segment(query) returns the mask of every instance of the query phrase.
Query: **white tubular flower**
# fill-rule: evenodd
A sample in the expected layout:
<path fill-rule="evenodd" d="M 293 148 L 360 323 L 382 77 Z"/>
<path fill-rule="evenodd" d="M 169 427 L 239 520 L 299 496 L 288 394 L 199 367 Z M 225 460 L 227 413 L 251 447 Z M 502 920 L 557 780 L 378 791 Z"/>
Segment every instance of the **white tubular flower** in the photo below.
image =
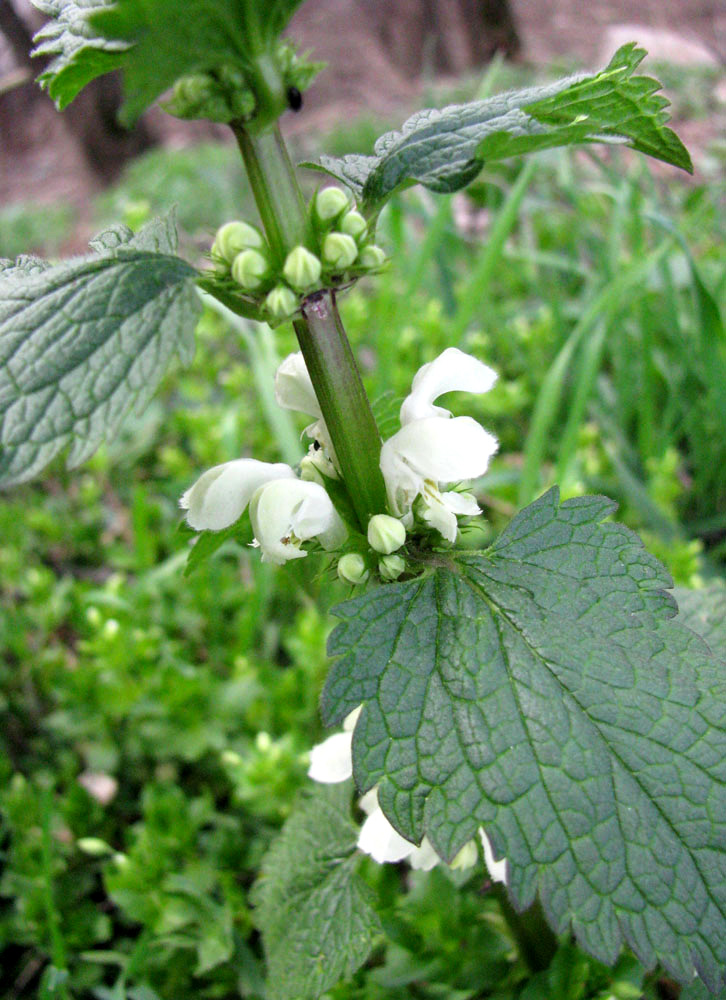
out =
<path fill-rule="evenodd" d="M 507 867 L 506 858 L 499 861 L 495 860 L 490 842 L 483 828 L 481 826 L 478 831 L 481 839 L 483 848 L 485 863 L 492 881 L 506 884 Z"/>
<path fill-rule="evenodd" d="M 343 723 L 343 732 L 333 734 L 321 743 L 312 748 L 310 755 L 310 764 L 307 776 L 320 783 L 339 783 L 352 777 L 352 734 L 363 706 L 359 706 L 346 717 Z"/>
<path fill-rule="evenodd" d="M 400 413 L 400 417 L 402 426 L 416 420 L 434 416 L 450 418 L 451 412 L 442 407 L 432 405 L 433 401 L 443 394 L 452 391 L 462 391 L 480 394 L 488 392 L 494 385 L 498 375 L 490 368 L 475 358 L 455 348 L 448 348 L 433 361 L 422 366 L 413 379 L 411 392 L 403 402 Z"/>
<path fill-rule="evenodd" d="M 180 500 L 180 507 L 187 511 L 186 519 L 191 528 L 199 531 L 204 530 L 220 531 L 228 527 L 240 518 L 256 491 L 262 486 L 274 480 L 290 480 L 296 477 L 291 467 L 283 463 L 272 464 L 250 459 L 238 459 L 212 468 L 203 474 L 190 489 L 185 492 Z"/>
<path fill-rule="evenodd" d="M 414 502 L 420 497 L 418 513 L 449 542 L 455 542 L 458 529 L 457 516 L 473 516 L 481 511 L 472 494 L 441 490 L 441 484 L 454 483 L 476 478 L 485 472 L 498 446 L 497 440 L 470 417 L 453 417 L 445 408 L 433 405 L 438 396 L 454 390 L 482 393 L 488 391 L 496 381 L 496 374 L 480 361 L 454 348 L 449 348 L 432 362 L 422 367 L 414 378 L 411 392 L 401 407 L 401 430 L 382 445 L 380 464 L 386 485 L 391 510 L 408 526 L 412 523 Z"/>
<path fill-rule="evenodd" d="M 275 395 L 277 403 L 283 408 L 303 413 L 316 418 L 314 422 L 305 428 L 305 434 L 310 438 L 318 441 L 326 453 L 324 457 L 329 459 L 335 464 L 336 460 L 332 442 L 319 405 L 302 353 L 297 351 L 285 358 L 278 368 L 275 375 Z"/>
<path fill-rule="evenodd" d="M 329 550 L 337 548 L 347 536 L 347 530 L 324 488 L 315 482 L 293 479 L 269 482 L 255 493 L 250 503 L 250 517 L 256 541 L 262 552 L 262 560 L 280 565 L 291 559 L 304 558 L 307 554 L 301 547 L 302 543 L 317 537 L 324 549 Z"/>
<path fill-rule="evenodd" d="M 483 474 L 498 446 L 497 440 L 470 417 L 443 418 L 427 417 L 407 424 L 382 446 L 380 465 L 386 485 L 390 506 L 394 514 L 405 519 L 410 516 L 414 501 L 419 495 L 422 499 L 424 519 L 437 529 L 450 542 L 456 541 L 458 515 L 479 513 L 479 508 L 471 495 L 440 491 L 439 483 L 452 483 L 475 478 Z"/>

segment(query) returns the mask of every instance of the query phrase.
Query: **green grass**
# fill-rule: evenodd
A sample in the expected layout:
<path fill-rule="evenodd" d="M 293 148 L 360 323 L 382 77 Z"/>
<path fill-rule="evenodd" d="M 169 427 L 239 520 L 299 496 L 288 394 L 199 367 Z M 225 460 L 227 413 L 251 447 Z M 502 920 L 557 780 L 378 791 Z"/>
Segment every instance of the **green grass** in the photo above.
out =
<path fill-rule="evenodd" d="M 281 419 L 269 402 L 270 373 L 296 343 L 289 327 L 270 335 L 233 325 L 207 311 L 193 368 L 170 373 L 157 400 L 82 469 L 70 473 L 57 463 L 40 482 L 7 493 L 0 508 L 0 996 L 123 1000 L 264 997 L 261 951 L 247 897 L 261 857 L 305 781 L 305 752 L 321 734 L 316 703 L 326 668 L 327 607 L 346 592 L 313 558 L 279 570 L 261 564 L 255 551 L 229 543 L 193 574 L 183 576 L 188 537 L 179 531 L 178 497 L 202 470 L 243 454 L 273 461 L 292 458 L 305 419 Z M 655 178 L 633 157 L 557 153 L 485 173 L 473 188 L 467 210 L 482 231 L 468 236 L 455 221 L 455 201 L 414 190 L 392 203 L 382 218 L 380 239 L 395 261 L 383 278 L 356 287 L 343 301 L 344 315 L 385 433 L 394 432 L 396 409 L 418 367 L 452 344 L 473 352 L 500 372 L 499 384 L 487 397 L 452 396 L 452 409 L 473 415 L 500 437 L 500 453 L 477 488 L 492 536 L 517 508 L 555 481 L 567 495 L 601 491 L 620 501 L 619 517 L 639 531 L 681 584 L 726 572 L 726 340 L 719 305 L 726 300 L 723 189 L 671 176 Z M 610 973 L 564 942 L 551 980 L 528 973 L 478 869 L 468 877 L 442 872 L 407 874 L 371 863 L 365 874 L 383 909 L 390 940 L 352 983 L 331 992 L 331 1000 L 616 997 L 657 997 L 655 983 L 628 956 Z M 230 149 L 204 148 L 143 158 L 99 207 L 99 223 L 124 214 L 132 223 L 177 201 L 188 250 L 197 255 L 219 221 L 249 212 L 240 169 Z M 112 776 L 118 790 L 105 805 L 90 796 L 78 779 L 92 773 Z M 78 845 L 90 836 L 109 846 L 92 855 Z M 338 144 L 357 141 L 350 129 Z"/>

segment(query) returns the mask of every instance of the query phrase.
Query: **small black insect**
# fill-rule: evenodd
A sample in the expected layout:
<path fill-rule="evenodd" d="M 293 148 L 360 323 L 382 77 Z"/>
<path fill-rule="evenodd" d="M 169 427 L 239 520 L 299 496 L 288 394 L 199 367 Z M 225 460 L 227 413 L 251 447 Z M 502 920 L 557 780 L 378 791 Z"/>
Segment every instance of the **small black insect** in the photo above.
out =
<path fill-rule="evenodd" d="M 287 97 L 289 108 L 295 112 L 299 111 L 302 107 L 303 100 L 302 99 L 302 95 L 298 88 L 294 86 L 290 86 L 287 90 Z"/>

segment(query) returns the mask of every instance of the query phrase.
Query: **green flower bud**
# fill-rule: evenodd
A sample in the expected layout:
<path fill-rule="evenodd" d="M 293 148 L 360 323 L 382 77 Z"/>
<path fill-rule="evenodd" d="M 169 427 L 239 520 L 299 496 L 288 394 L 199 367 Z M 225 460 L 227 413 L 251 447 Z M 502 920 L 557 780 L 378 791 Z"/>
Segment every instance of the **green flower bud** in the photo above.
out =
<path fill-rule="evenodd" d="M 340 231 L 355 238 L 359 238 L 367 230 L 367 223 L 365 219 L 359 212 L 353 210 L 346 213 L 343 217 L 340 223 Z"/>
<path fill-rule="evenodd" d="M 231 265 L 238 254 L 247 249 L 259 249 L 264 247 L 264 240 L 260 232 L 254 227 L 243 221 L 232 221 L 223 225 L 217 232 L 212 249 L 212 253 L 222 258 Z"/>
<path fill-rule="evenodd" d="M 378 567 L 381 578 L 386 581 L 393 581 L 399 578 L 406 569 L 406 564 L 404 559 L 400 555 L 392 554 L 383 557 L 379 562 Z"/>
<path fill-rule="evenodd" d="M 78 839 L 76 843 L 79 849 L 84 853 L 93 857 L 101 857 L 111 855 L 114 850 L 103 840 L 96 837 L 84 837 Z"/>
<path fill-rule="evenodd" d="M 286 279 L 292 287 L 300 291 L 304 291 L 312 287 L 319 281 L 322 269 L 320 259 L 303 246 L 298 246 L 288 254 L 282 271 Z"/>
<path fill-rule="evenodd" d="M 360 266 L 368 270 L 376 270 L 380 268 L 385 264 L 387 259 L 384 251 L 376 245 L 372 244 L 363 248 L 360 253 L 359 262 Z"/>
<path fill-rule="evenodd" d="M 337 232 L 331 232 L 326 236 L 323 246 L 323 259 L 326 264 L 338 270 L 344 270 L 352 265 L 358 255 L 358 247 L 352 236 Z"/>
<path fill-rule="evenodd" d="M 339 560 L 337 567 L 337 572 L 339 577 L 342 582 L 355 586 L 361 585 L 366 582 L 369 576 L 369 572 L 366 567 L 364 558 L 359 553 L 348 553 Z"/>
<path fill-rule="evenodd" d="M 368 526 L 367 535 L 369 544 L 376 552 L 386 555 L 393 553 L 403 545 L 406 539 L 406 530 L 402 522 L 398 519 L 385 514 L 379 514 L 371 517 Z"/>
<path fill-rule="evenodd" d="M 283 285 L 278 285 L 268 294 L 265 300 L 265 305 L 270 314 L 275 320 L 282 321 L 293 315 L 299 309 L 299 300 L 297 295 L 289 288 Z"/>
<path fill-rule="evenodd" d="M 233 279 L 245 290 L 255 290 L 261 285 L 269 273 L 269 263 L 266 257 L 256 249 L 245 249 L 234 258 L 231 271 Z"/>
<path fill-rule="evenodd" d="M 324 222 L 328 222 L 334 219 L 342 212 L 349 207 L 349 199 L 347 195 L 341 188 L 334 186 L 330 186 L 317 191 L 315 198 L 315 211 L 318 219 Z"/>

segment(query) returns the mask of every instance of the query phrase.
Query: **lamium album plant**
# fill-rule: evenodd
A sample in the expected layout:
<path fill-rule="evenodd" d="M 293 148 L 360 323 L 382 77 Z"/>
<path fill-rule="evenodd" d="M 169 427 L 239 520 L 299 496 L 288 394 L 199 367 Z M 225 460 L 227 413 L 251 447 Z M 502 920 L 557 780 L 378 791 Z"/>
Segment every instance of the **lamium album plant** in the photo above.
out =
<path fill-rule="evenodd" d="M 281 36 L 301 0 L 33 0 L 48 17 L 35 52 L 52 57 L 40 79 L 61 110 L 98 75 L 120 69 L 124 88 L 123 122 L 130 125 L 156 100 L 173 116 L 225 123 L 234 135 L 258 214 L 222 224 L 199 267 L 179 257 L 173 217 L 156 219 L 136 233 L 120 224 L 94 237 L 90 255 L 54 263 L 33 257 L 0 261 L 0 481 L 5 488 L 31 479 L 63 450 L 76 467 L 117 430 L 128 411 L 145 407 L 174 356 L 192 364 L 195 328 L 205 299 L 272 328 L 292 323 L 299 348 L 277 368 L 273 390 L 278 406 L 308 416 L 308 450 L 299 465 L 262 461 L 246 450 L 198 473 L 179 500 L 197 563 L 231 537 L 252 542 L 256 558 L 276 566 L 306 560 L 343 581 L 350 596 L 335 608 L 321 711 L 331 735 L 311 749 L 308 786 L 263 862 L 254 891 L 255 917 L 264 942 L 270 998 L 316 998 L 360 969 L 389 929 L 362 875 L 370 861 L 424 870 L 440 867 L 453 879 L 478 869 L 483 893 L 495 892 L 516 939 L 532 934 L 548 960 L 570 942 L 611 966 L 627 946 L 646 970 L 661 967 L 691 997 L 721 993 L 726 967 L 726 699 L 724 649 L 702 637 L 698 601 L 679 615 L 668 574 L 631 531 L 610 519 L 615 504 L 600 495 L 562 500 L 554 487 L 518 513 L 491 546 L 477 549 L 483 515 L 477 484 L 498 449 L 497 439 L 472 416 L 452 414 L 443 397 L 456 390 L 467 400 L 493 389 L 499 359 L 447 347 L 414 372 L 393 433 L 381 434 L 339 311 L 339 301 L 356 282 L 395 268 L 376 227 L 388 199 L 416 184 L 441 195 L 465 188 L 487 164 L 560 146 L 598 144 L 625 147 L 690 171 L 689 154 L 671 129 L 658 82 L 637 72 L 645 53 L 634 43 L 622 47 L 602 71 L 470 103 L 415 113 L 399 130 L 380 136 L 372 152 L 294 166 L 278 124 L 282 115 L 305 112 L 305 90 L 321 67 Z M 303 196 L 302 171 L 318 171 L 315 193 Z"/>

